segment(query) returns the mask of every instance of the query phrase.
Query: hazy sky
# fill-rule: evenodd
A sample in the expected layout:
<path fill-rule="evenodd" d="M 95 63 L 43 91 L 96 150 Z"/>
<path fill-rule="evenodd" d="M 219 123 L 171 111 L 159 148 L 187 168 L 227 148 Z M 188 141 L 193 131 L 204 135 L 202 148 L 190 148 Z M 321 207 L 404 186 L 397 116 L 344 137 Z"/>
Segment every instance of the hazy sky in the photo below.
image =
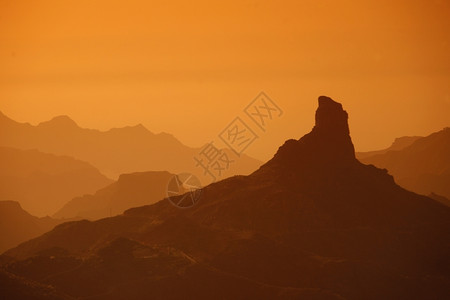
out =
<path fill-rule="evenodd" d="M 450 1 L 327 1 L 110 1 L 0 1 L 0 110 L 17 121 L 35 124 L 61 114 L 69 115 L 82 127 L 105 129 L 141 123 L 154 132 L 170 132 L 187 145 L 197 146 L 214 139 L 237 116 L 242 116 L 244 107 L 261 91 L 265 91 L 284 111 L 282 117 L 270 123 L 266 132 L 248 150 L 248 154 L 264 159 L 269 158 L 286 138 L 300 138 L 312 128 L 318 95 L 327 95 L 342 103 L 349 113 L 351 134 L 357 150 L 371 150 L 388 146 L 395 137 L 405 135 L 425 135 L 450 125 Z"/>

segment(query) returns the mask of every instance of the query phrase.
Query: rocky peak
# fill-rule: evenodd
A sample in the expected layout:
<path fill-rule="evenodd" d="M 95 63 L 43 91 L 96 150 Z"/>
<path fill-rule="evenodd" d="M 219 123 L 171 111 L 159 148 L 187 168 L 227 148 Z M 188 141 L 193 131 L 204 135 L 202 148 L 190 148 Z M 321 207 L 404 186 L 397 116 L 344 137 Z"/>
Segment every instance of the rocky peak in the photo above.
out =
<path fill-rule="evenodd" d="M 313 130 L 322 134 L 330 134 L 349 135 L 348 119 L 348 115 L 346 111 L 342 107 L 340 103 L 336 102 L 330 98 L 325 96 L 319 96 L 318 101 L 319 105 L 316 111 L 315 120 L 315 126 Z"/>
<path fill-rule="evenodd" d="M 284 145 L 280 147 L 273 159 L 266 164 L 266 166 L 280 166 L 284 168 L 292 168 L 305 170 L 324 167 L 327 168 L 334 166 L 347 166 L 356 162 L 354 146 L 353 146 L 349 132 L 348 121 L 348 114 L 343 108 L 341 104 L 325 96 L 320 96 L 318 100 L 319 105 L 316 111 L 315 119 L 316 123 L 312 131 L 298 140 L 288 140 Z"/>

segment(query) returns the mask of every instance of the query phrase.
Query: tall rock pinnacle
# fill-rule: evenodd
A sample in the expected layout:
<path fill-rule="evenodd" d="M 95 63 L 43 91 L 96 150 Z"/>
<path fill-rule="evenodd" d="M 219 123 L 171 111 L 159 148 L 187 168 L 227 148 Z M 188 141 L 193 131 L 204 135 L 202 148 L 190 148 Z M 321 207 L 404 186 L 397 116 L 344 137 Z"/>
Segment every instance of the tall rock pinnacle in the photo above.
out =
<path fill-rule="evenodd" d="M 319 132 L 322 134 L 330 134 L 349 135 L 349 130 L 347 120 L 348 120 L 348 116 L 347 112 L 343 109 L 341 104 L 335 101 L 328 97 L 324 96 L 320 96 L 318 99 L 319 105 L 318 109 L 316 110 L 315 121 L 315 125 L 314 130 Z"/>
<path fill-rule="evenodd" d="M 311 132 L 307 134 L 298 140 L 288 140 L 284 145 L 280 147 L 273 159 L 266 164 L 268 166 L 279 166 L 287 168 L 304 169 L 338 166 L 347 166 L 357 161 L 355 157 L 355 153 L 349 132 L 347 112 L 343 109 L 341 104 L 325 96 L 320 96 L 318 100 L 319 105 L 316 111 L 315 120 L 315 125 Z"/>
<path fill-rule="evenodd" d="M 349 132 L 348 119 L 348 115 L 340 103 L 336 102 L 330 98 L 325 96 L 320 96 L 318 99 L 319 105 L 315 117 L 315 126 L 310 134 L 314 136 L 314 138 L 311 142 L 315 143 L 319 154 L 325 159 L 338 160 L 344 160 L 346 161 L 355 159 L 355 153 Z"/>

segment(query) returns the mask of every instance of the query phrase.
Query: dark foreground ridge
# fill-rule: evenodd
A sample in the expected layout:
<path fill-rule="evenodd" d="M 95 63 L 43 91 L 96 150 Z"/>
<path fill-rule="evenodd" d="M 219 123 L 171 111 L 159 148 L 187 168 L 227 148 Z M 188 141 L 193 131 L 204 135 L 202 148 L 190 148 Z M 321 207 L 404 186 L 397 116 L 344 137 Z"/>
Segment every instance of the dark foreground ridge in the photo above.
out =
<path fill-rule="evenodd" d="M 444 299 L 450 289 L 450 209 L 427 197 L 418 195 L 399 187 L 385 170 L 362 164 L 356 159 L 348 128 L 347 115 L 341 104 L 321 95 L 316 113 L 316 123 L 312 131 L 298 140 L 288 140 L 268 163 L 249 176 L 236 176 L 205 187 L 196 206 L 185 210 L 177 209 L 166 200 L 147 206 L 130 209 L 122 215 L 93 222 L 84 221 L 61 224 L 50 232 L 6 252 L 2 259 L 9 262 L 2 266 L 6 272 L 55 287 L 56 292 L 73 297 L 96 299 L 144 299 L 153 298 L 176 299 L 196 298 L 255 299 Z"/>

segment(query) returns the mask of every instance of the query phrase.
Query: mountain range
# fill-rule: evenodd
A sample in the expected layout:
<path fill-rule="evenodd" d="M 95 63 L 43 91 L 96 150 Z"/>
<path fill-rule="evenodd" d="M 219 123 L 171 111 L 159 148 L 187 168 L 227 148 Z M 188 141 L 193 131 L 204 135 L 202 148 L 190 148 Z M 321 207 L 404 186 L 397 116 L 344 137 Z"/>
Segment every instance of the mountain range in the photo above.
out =
<path fill-rule="evenodd" d="M 198 148 L 192 148 L 183 144 L 170 134 L 164 133 L 155 134 L 151 132 L 142 125 L 131 126 L 120 128 L 115 128 L 105 131 L 81 128 L 71 119 L 67 116 L 58 116 L 34 126 L 27 123 L 19 123 L 0 113 L 0 146 L 11 147 L 21 149 L 36 149 L 48 153 L 70 156 L 90 163 L 108 177 L 115 179 L 121 174 L 144 171 L 166 171 L 177 174 L 187 172 L 197 175 L 200 179 L 204 174 L 204 170 L 196 165 L 194 159 L 202 150 L 205 146 Z M 231 150 L 223 149 L 233 163 L 229 164 L 229 169 L 223 171 L 222 178 L 238 174 L 243 175 L 251 173 L 263 163 L 244 154 L 239 157 L 235 156 Z M 210 179 L 206 177 L 204 181 Z"/>
<path fill-rule="evenodd" d="M 450 289 L 450 208 L 428 197 L 413 193 L 397 185 L 387 170 L 363 164 L 356 159 L 348 125 L 348 116 L 341 104 L 321 95 L 312 131 L 301 138 L 286 141 L 278 150 L 274 157 L 249 176 L 234 176 L 202 188 L 197 204 L 189 209 L 178 209 L 165 199 L 154 204 L 130 209 L 121 215 L 92 222 L 86 220 L 63 223 L 45 234 L 7 251 L 1 258 L 3 275 L 0 279 L 10 283 L 7 296 L 11 298 L 24 291 L 18 289 L 22 281 L 33 282 L 37 288 L 32 291 L 39 294 L 43 286 L 52 286 L 52 297 L 63 299 L 182 299 L 190 298 L 261 299 L 445 299 Z"/>

